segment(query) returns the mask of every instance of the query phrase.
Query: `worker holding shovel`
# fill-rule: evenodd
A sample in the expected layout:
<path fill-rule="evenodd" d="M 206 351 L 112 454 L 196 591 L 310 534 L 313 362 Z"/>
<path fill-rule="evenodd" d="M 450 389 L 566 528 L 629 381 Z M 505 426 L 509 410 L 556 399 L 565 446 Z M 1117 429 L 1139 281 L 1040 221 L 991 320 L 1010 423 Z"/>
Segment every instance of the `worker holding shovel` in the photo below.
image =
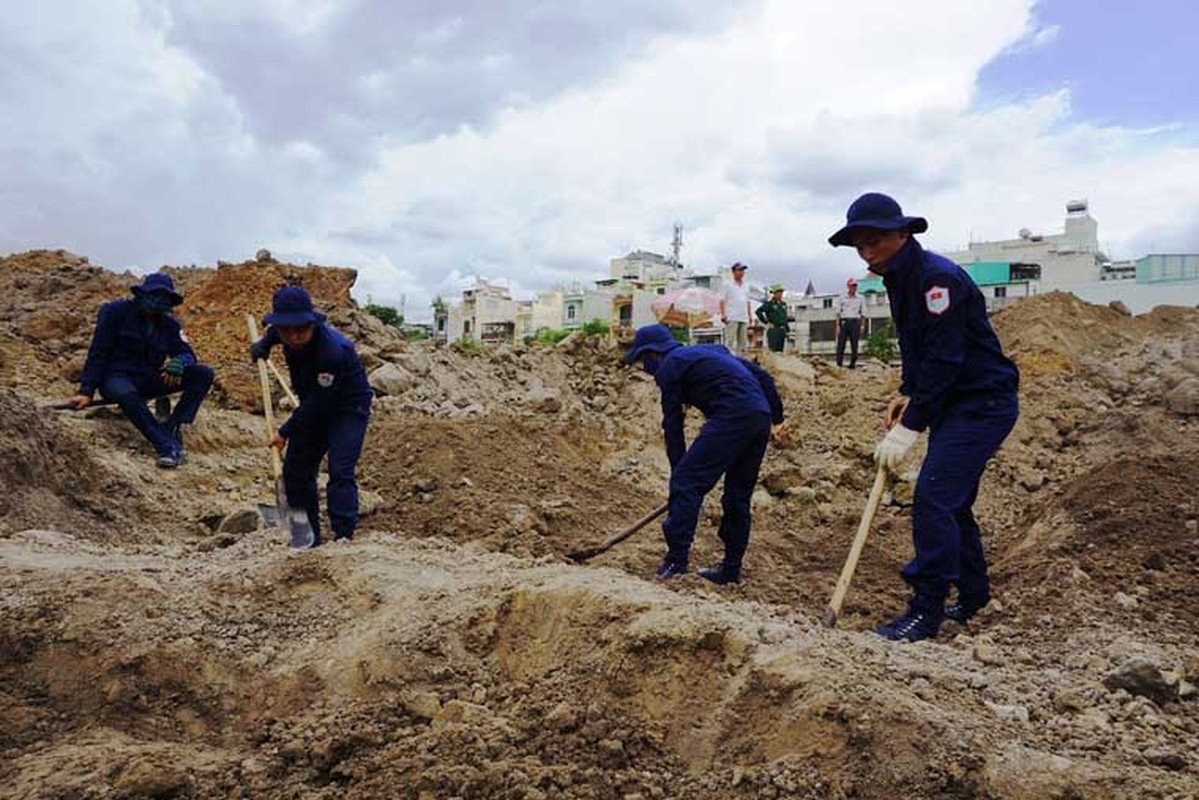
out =
<path fill-rule="evenodd" d="M 912 235 L 928 230 L 925 218 L 904 216 L 898 202 L 885 195 L 873 193 L 861 196 L 848 208 L 847 223 L 828 240 L 834 246 L 853 246 L 872 272 L 883 277 L 902 354 L 901 395 L 890 402 L 883 418 L 887 432 L 874 453 L 881 467 L 896 469 L 924 429 L 929 431 L 928 449 L 914 491 L 912 518 L 915 557 L 901 572 L 913 593 L 906 612 L 876 631 L 886 639 L 915 641 L 935 637 L 945 616 L 964 623 L 990 601 L 990 588 L 979 528 L 972 511 L 983 471 L 1015 424 L 1018 414 L 1018 370 L 1005 355 L 989 322 L 983 295 L 967 274 L 952 261 L 924 249 Z M 957 603 L 945 607 L 950 585 L 958 586 Z"/>
<path fill-rule="evenodd" d="M 666 326 L 658 324 L 638 328 L 625 362 L 639 364 L 654 377 L 661 391 L 662 425 L 671 470 L 667 516 L 662 527 L 668 551 L 655 576 L 663 581 L 687 573 L 691 545 L 704 497 L 724 475 L 723 514 L 718 534 L 725 547 L 724 558 L 720 565 L 699 570 L 700 576 L 717 584 L 740 583 L 742 562 L 749 541 L 751 522 L 751 498 L 771 433 L 780 438 L 786 435 L 782 403 L 771 376 L 754 363 L 736 357 L 721 345 L 684 346 L 675 340 Z M 684 437 L 684 405 L 697 407 L 706 417 L 706 423 L 688 449 Z"/>
<path fill-rule="evenodd" d="M 285 451 L 283 477 L 288 501 L 292 507 L 305 510 L 314 534 L 314 546 L 321 544 L 317 476 L 321 460 L 328 454 L 327 506 L 334 540 L 351 540 L 358 520 L 358 491 L 355 470 L 363 446 L 373 394 L 352 342 L 325 322 L 325 316 L 314 310 L 310 295 L 301 287 L 285 286 L 274 293 L 271 312 L 263 318 L 270 327 L 249 349 L 253 360 L 266 359 L 274 345 L 282 342 L 292 384 L 300 403 L 286 423 L 272 433 L 271 446 Z"/>

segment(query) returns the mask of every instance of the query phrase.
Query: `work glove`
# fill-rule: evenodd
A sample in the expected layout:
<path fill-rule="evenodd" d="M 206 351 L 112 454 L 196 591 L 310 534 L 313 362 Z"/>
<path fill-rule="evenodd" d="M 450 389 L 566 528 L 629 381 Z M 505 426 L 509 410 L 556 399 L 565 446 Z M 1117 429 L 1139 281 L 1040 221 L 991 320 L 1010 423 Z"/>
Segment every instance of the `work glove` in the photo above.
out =
<path fill-rule="evenodd" d="M 881 466 L 892 472 L 896 471 L 907 453 L 919 437 L 919 433 L 897 423 L 886 435 L 877 446 L 874 453 L 875 461 Z"/>
<path fill-rule="evenodd" d="M 265 360 L 269 358 L 271 348 L 272 344 L 264 337 L 254 342 L 250 345 L 249 350 L 252 362 L 256 362 L 260 360 Z"/>
<path fill-rule="evenodd" d="M 179 377 L 183 375 L 186 365 L 185 358 L 181 355 L 176 355 L 169 360 L 164 367 L 164 371 L 171 375 Z"/>

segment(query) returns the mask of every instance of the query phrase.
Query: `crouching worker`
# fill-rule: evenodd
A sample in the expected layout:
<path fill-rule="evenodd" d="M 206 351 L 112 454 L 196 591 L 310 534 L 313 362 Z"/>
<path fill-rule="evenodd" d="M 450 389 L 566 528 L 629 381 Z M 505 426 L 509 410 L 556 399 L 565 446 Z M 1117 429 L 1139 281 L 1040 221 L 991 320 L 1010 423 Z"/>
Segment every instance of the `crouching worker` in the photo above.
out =
<path fill-rule="evenodd" d="M 653 375 L 660 389 L 665 443 L 671 469 L 668 512 L 662 527 L 668 551 L 655 576 L 666 580 L 687 572 L 690 551 L 704 495 L 724 476 L 723 515 L 718 534 L 725 547 L 721 564 L 699 570 L 700 576 L 717 584 L 738 583 L 751 528 L 751 498 L 771 434 L 781 437 L 786 433 L 782 403 L 771 376 L 755 364 L 737 357 L 719 345 L 682 346 L 664 325 L 657 324 L 639 328 L 625 362 L 639 363 L 647 373 Z M 696 406 L 707 420 L 689 449 L 684 440 L 684 405 Z"/>
<path fill-rule="evenodd" d="M 177 468 L 186 459 L 180 427 L 193 421 L 214 380 L 214 370 L 199 363 L 171 310 L 183 301 L 168 274 L 156 273 L 146 277 L 141 284 L 131 288 L 134 298 L 107 302 L 100 310 L 82 375 L 79 393 L 68 400 L 75 409 L 82 409 L 90 405 L 97 389 L 105 399 L 117 403 L 127 417 L 155 449 L 159 468 Z M 147 407 L 146 399 L 166 396 L 180 390 L 182 395 L 167 420 L 160 424 Z"/>
<path fill-rule="evenodd" d="M 306 512 L 315 535 L 315 546 L 321 543 L 317 478 L 320 462 L 328 455 L 327 509 L 335 540 L 351 540 L 358 520 L 359 499 L 355 471 L 362 449 L 370 413 L 372 391 L 352 342 L 325 322 L 325 316 L 315 311 L 309 294 L 301 287 L 287 286 L 275 291 L 271 312 L 263 319 L 269 326 L 261 338 L 250 346 L 252 360 L 267 359 L 273 346 L 282 342 L 293 388 L 299 400 L 299 406 L 273 436 L 271 446 L 286 450 L 283 461 L 283 477 L 289 504 Z"/>

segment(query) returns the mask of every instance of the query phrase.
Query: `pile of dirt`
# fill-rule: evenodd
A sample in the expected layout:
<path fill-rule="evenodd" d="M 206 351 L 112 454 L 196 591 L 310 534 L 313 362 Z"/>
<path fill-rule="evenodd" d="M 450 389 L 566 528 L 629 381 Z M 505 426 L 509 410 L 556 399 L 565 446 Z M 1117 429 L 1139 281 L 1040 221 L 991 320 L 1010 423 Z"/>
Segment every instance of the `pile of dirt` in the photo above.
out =
<path fill-rule="evenodd" d="M 407 343 L 348 299 L 353 272 L 261 262 L 170 270 L 189 298 L 180 312 L 201 357 L 217 365 L 223 390 L 186 434 L 190 460 L 180 471 L 161 472 L 129 423 L 113 412 L 50 415 L 29 409 L 70 390 L 64 369 L 81 361 L 98 303 L 126 292 L 134 277 L 110 275 L 64 253 L 23 254 L 24 283 L 1 269 L 0 371 L 18 391 L 0 395 L 0 476 L 9 494 L 0 534 L 0 782 L 15 796 L 495 797 L 1190 796 L 1199 793 L 1198 646 L 1193 579 L 1199 553 L 1192 479 L 1199 459 L 1194 417 L 1172 400 L 1199 370 L 1199 311 L 1168 309 L 1135 318 L 1052 294 L 1025 300 L 995 317 L 998 331 L 1023 366 L 1022 419 L 985 476 L 976 509 L 993 564 L 995 601 L 977 621 L 916 646 L 890 645 L 866 632 L 902 608 L 906 595 L 897 573 L 909 556 L 912 470 L 890 488 L 858 567 L 838 633 L 817 629 L 873 479 L 881 412 L 899 384 L 894 369 L 867 361 L 852 373 L 794 357 L 772 360 L 798 444 L 769 450 L 754 499 L 754 527 L 742 585 L 716 588 L 692 574 L 659 586 L 647 580 L 664 551 L 656 525 L 579 567 L 566 554 L 600 541 L 663 501 L 669 470 L 660 439 L 658 395 L 651 378 L 620 364 L 620 350 L 600 337 L 575 337 L 557 347 L 447 348 Z M 253 505 L 271 497 L 254 377 L 245 355 L 245 313 L 265 313 L 275 286 L 302 280 L 336 326 L 350 334 L 380 387 L 360 468 L 365 513 L 354 543 L 288 554 L 280 534 L 257 525 Z M 697 566 L 719 558 L 717 497 L 705 507 L 692 558 Z M 43 285 L 52 278 L 75 304 L 58 332 Z M 1049 330 L 1067 317 L 1078 330 Z"/>
<path fill-rule="evenodd" d="M 110 504 L 107 499 L 112 496 L 129 497 L 136 494 L 128 484 L 118 476 L 107 475 L 85 444 L 67 435 L 51 414 L 11 391 L 0 388 L 0 487 L 0 537 L 31 528 L 54 527 L 95 533 L 128 522 L 139 510 L 136 503 Z"/>

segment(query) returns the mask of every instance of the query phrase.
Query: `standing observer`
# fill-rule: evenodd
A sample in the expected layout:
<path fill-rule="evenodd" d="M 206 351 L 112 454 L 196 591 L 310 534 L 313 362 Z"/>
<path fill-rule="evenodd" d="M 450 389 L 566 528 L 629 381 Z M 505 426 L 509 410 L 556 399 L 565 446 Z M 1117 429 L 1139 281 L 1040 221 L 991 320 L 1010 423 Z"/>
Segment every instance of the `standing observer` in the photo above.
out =
<path fill-rule="evenodd" d="M 789 329 L 788 309 L 783 299 L 784 287 L 776 283 L 769 288 L 769 299 L 761 304 L 756 310 L 756 317 L 766 328 L 766 334 L 767 346 L 771 352 L 781 353 L 784 349 Z"/>
<path fill-rule="evenodd" d="M 836 327 L 836 363 L 838 367 L 843 366 L 843 359 L 846 343 L 850 343 L 851 353 L 849 368 L 854 370 L 857 361 L 860 335 L 864 327 L 865 317 L 864 300 L 857 292 L 857 280 L 851 277 L 846 284 L 846 294 L 839 299 Z"/>
<path fill-rule="evenodd" d="M 748 327 L 751 319 L 750 314 L 749 286 L 745 281 L 745 273 L 749 267 L 737 261 L 730 268 L 732 279 L 724 283 L 721 296 L 720 313 L 722 322 L 725 326 L 724 333 L 724 341 L 727 348 L 738 355 L 744 355 L 748 348 Z"/>
<path fill-rule="evenodd" d="M 904 216 L 900 205 L 888 195 L 869 193 L 858 198 L 848 207 L 846 224 L 828 240 L 833 246 L 852 245 L 871 271 L 883 277 L 902 356 L 901 393 L 889 403 L 883 418 L 888 431 L 874 452 L 879 464 L 894 471 L 923 431 L 929 431 L 928 449 L 915 488 L 912 517 L 915 556 L 901 572 L 913 592 L 906 612 L 876 630 L 887 639 L 916 641 L 935 637 L 945 617 L 965 623 L 990 601 L 990 586 L 979 527 L 972 511 L 984 469 L 1014 426 L 1018 415 L 1018 370 L 1005 354 L 989 322 L 983 296 L 966 272 L 948 259 L 924 249 L 913 236 L 928 229 L 925 218 Z M 957 586 L 957 601 L 946 607 L 949 587 Z"/>

